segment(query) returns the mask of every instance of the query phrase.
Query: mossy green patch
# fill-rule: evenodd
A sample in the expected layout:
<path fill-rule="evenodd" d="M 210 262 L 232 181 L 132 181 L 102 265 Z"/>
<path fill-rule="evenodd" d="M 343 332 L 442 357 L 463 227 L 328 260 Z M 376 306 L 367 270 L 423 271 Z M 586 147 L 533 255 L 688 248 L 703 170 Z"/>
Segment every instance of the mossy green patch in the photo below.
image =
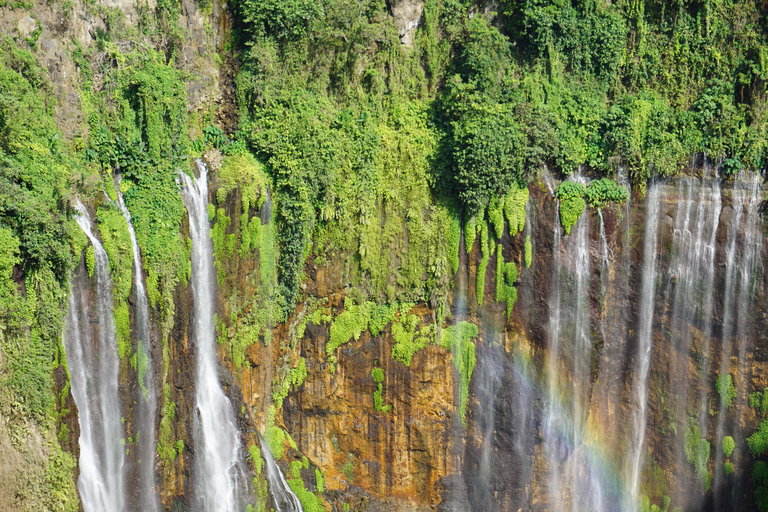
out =
<path fill-rule="evenodd" d="M 459 386 L 459 413 L 463 423 L 465 421 L 466 408 L 468 401 L 469 386 L 476 361 L 475 350 L 475 343 L 471 340 L 478 336 L 479 332 L 477 325 L 466 321 L 462 321 L 454 325 L 443 329 L 440 336 L 440 344 L 443 348 L 452 352 L 453 356 L 454 365 L 460 377 Z"/>

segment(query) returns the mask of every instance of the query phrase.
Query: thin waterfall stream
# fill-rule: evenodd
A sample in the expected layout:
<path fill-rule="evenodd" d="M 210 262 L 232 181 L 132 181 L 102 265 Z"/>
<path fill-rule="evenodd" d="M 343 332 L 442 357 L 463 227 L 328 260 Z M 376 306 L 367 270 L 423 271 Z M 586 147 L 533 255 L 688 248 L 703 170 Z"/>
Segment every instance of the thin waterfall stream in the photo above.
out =
<path fill-rule="evenodd" d="M 155 474 L 155 448 L 156 444 L 155 421 L 157 407 L 153 365 L 149 302 L 143 279 L 143 274 L 140 251 L 130 213 L 125 204 L 118 180 L 116 188 L 119 208 L 126 221 L 131 239 L 133 259 L 134 312 L 134 327 L 137 340 L 136 346 L 137 366 L 141 396 L 137 403 L 139 459 L 139 482 L 138 503 L 141 510 L 150 512 L 159 510 L 159 496 L 156 489 Z"/>
<path fill-rule="evenodd" d="M 124 511 L 125 505 L 124 447 L 120 444 L 125 434 L 121 421 L 120 398 L 118 387 L 119 361 L 113 313 L 113 296 L 108 257 L 100 242 L 93 233 L 91 220 L 85 207 L 78 201 L 76 205 L 77 214 L 74 218 L 91 243 L 94 251 L 93 274 L 95 281 L 94 297 L 95 309 L 89 306 L 91 284 L 86 272 L 76 272 L 72 279 L 64 341 L 71 380 L 71 391 L 78 408 L 80 432 L 79 444 L 80 448 L 78 486 L 84 512 Z"/>
<path fill-rule="evenodd" d="M 197 161 L 198 178 L 194 179 L 184 173 L 180 174 L 184 200 L 188 211 L 192 244 L 192 264 L 191 281 L 194 297 L 192 336 L 197 354 L 195 378 L 196 413 L 194 417 L 194 438 L 196 447 L 195 476 L 198 506 L 206 512 L 239 512 L 248 494 L 241 452 L 240 434 L 236 425 L 231 403 L 224 393 L 218 375 L 214 319 L 215 307 L 215 276 L 212 245 L 208 215 L 208 197 L 207 168 L 202 162 Z"/>
<path fill-rule="evenodd" d="M 640 473 L 647 420 L 648 398 L 648 376 L 651 362 L 653 321 L 656 279 L 656 271 L 661 184 L 653 183 L 647 193 L 642 276 L 641 281 L 639 322 L 638 329 L 638 346 L 633 387 L 633 401 L 632 428 L 627 485 L 628 491 L 624 506 L 626 512 L 637 510 L 639 502 L 639 489 Z"/>

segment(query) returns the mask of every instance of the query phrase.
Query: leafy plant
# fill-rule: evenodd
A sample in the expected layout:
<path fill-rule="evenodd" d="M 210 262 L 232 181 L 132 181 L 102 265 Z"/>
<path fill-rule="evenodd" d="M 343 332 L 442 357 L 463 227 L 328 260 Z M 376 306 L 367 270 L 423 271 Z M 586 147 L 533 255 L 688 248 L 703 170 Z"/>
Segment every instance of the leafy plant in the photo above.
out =
<path fill-rule="evenodd" d="M 728 374 L 717 376 L 715 385 L 720 397 L 721 402 L 725 408 L 729 408 L 737 393 L 733 383 L 732 376 Z"/>

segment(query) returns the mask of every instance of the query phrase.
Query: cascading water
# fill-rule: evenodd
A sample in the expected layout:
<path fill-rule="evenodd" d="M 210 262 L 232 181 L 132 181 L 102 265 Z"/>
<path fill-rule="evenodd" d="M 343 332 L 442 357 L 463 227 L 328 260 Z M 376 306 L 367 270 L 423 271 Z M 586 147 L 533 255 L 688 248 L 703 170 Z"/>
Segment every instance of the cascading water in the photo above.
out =
<path fill-rule="evenodd" d="M 725 259 L 724 291 L 722 313 L 722 339 L 718 375 L 743 376 L 736 384 L 738 391 L 732 407 L 727 407 L 725 400 L 719 400 L 716 440 L 722 440 L 726 435 L 734 438 L 736 448 L 729 458 L 735 464 L 742 464 L 744 438 L 738 420 L 738 413 L 733 415 L 732 410 L 739 411 L 746 406 L 742 398 L 749 392 L 746 376 L 746 358 L 749 344 L 748 325 L 753 312 L 752 303 L 755 284 L 754 273 L 759 262 L 762 243 L 760 227 L 760 189 L 762 178 L 760 174 L 741 171 L 733 186 L 731 205 L 732 219 L 729 225 Z M 722 450 L 716 450 L 714 471 L 715 511 L 740 510 L 742 497 L 734 485 L 729 491 L 722 492 L 727 475 L 724 470 L 725 456 Z"/>
<path fill-rule="evenodd" d="M 648 376 L 651 362 L 654 307 L 656 282 L 656 270 L 661 184 L 655 183 L 650 185 L 647 193 L 642 276 L 641 281 L 638 335 L 638 346 L 633 385 L 633 403 L 631 443 L 628 457 L 629 465 L 626 485 L 627 491 L 624 507 L 625 512 L 636 511 L 639 503 L 639 481 L 647 419 L 648 397 Z"/>
<path fill-rule="evenodd" d="M 131 239 L 133 256 L 134 314 L 134 332 L 137 339 L 136 347 L 137 367 L 139 375 L 139 387 L 142 395 L 136 402 L 138 432 L 139 478 L 137 502 L 142 511 L 159 511 L 158 495 L 155 482 L 155 448 L 156 444 L 155 433 L 156 397 L 152 359 L 152 349 L 149 305 L 147 293 L 144 287 L 140 251 L 130 213 L 125 205 L 118 181 L 116 188 L 119 207 L 126 221 Z"/>
<path fill-rule="evenodd" d="M 664 324 L 668 326 L 668 337 L 671 351 L 667 371 L 670 389 L 677 398 L 676 420 L 683 431 L 676 444 L 676 460 L 680 468 L 692 463 L 696 468 L 698 481 L 689 483 L 705 489 L 709 477 L 705 474 L 704 461 L 699 461 L 699 455 L 692 454 L 688 437 L 696 437 L 696 432 L 701 432 L 697 439 L 702 438 L 707 429 L 708 411 L 706 399 L 715 380 L 711 381 L 708 366 L 714 312 L 715 240 L 721 209 L 721 192 L 716 174 L 705 167 L 701 179 L 690 177 L 679 178 L 676 189 L 667 188 L 677 206 L 668 256 L 666 286 L 663 296 L 667 308 Z M 688 507 L 699 508 L 704 492 L 695 492 L 685 499 Z"/>
<path fill-rule="evenodd" d="M 194 418 L 194 438 L 196 449 L 196 490 L 200 509 L 209 512 L 235 512 L 240 510 L 247 495 L 241 451 L 240 437 L 231 404 L 225 395 L 218 378 L 214 322 L 215 278 L 208 212 L 207 167 L 198 160 L 197 167 L 200 175 L 196 180 L 181 172 L 180 177 L 183 184 L 183 194 L 189 217 L 192 246 L 192 269 L 191 278 L 194 297 L 193 324 L 193 338 L 197 353 L 196 368 L 196 403 L 197 413 Z"/>
<path fill-rule="evenodd" d="M 120 444 L 125 435 L 121 423 L 120 400 L 118 388 L 119 362 L 113 312 L 113 299 L 108 257 L 99 241 L 92 232 L 91 221 L 84 206 L 78 201 L 76 207 L 78 214 L 75 219 L 92 244 L 94 253 L 93 273 L 96 281 L 93 309 L 89 303 L 90 285 L 86 272 L 76 272 L 72 279 L 64 343 L 71 380 L 71 391 L 78 408 L 78 420 L 80 428 L 79 446 L 80 450 L 78 487 L 85 512 L 123 511 L 125 506 L 124 477 L 124 447 Z"/>
<path fill-rule="evenodd" d="M 264 458 L 270 492 L 272 496 L 276 508 L 276 512 L 304 512 L 300 502 L 287 483 L 282 473 L 276 463 L 269 448 L 259 432 L 259 436 L 261 447 L 261 452 Z"/>
<path fill-rule="evenodd" d="M 549 341 L 545 371 L 548 391 L 543 433 L 544 450 L 549 464 L 548 483 L 552 510 L 564 511 L 569 503 L 571 510 L 603 510 L 604 502 L 601 476 L 589 459 L 589 449 L 585 443 L 585 432 L 590 401 L 592 344 L 590 311 L 588 297 L 590 277 L 589 230 L 589 214 L 582 214 L 568 237 L 562 238 L 559 223 L 555 223 L 552 290 L 548 331 Z M 585 182 L 578 175 L 573 179 Z"/>

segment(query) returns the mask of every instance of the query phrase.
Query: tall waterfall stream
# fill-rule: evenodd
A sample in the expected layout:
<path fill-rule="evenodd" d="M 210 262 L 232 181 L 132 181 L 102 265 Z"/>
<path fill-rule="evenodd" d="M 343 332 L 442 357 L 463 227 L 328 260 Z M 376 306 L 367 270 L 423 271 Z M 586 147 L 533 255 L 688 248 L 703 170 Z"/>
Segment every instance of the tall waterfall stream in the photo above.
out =
<path fill-rule="evenodd" d="M 123 511 L 125 506 L 124 463 L 124 449 L 121 442 L 125 434 L 121 421 L 120 398 L 118 388 L 118 376 L 119 362 L 113 313 L 113 298 L 108 256 L 92 231 L 92 223 L 84 206 L 78 202 L 76 221 L 88 238 L 94 249 L 95 311 L 88 307 L 89 283 L 86 275 L 76 275 L 73 279 L 64 339 L 71 382 L 71 391 L 77 405 L 80 430 L 79 444 L 80 448 L 78 487 L 85 512 Z"/>
<path fill-rule="evenodd" d="M 207 167 L 198 161 L 199 176 L 194 180 L 182 172 L 183 193 L 189 216 L 192 245 L 192 267 L 191 282 L 194 295 L 193 326 L 192 332 L 196 351 L 196 414 L 194 418 L 194 438 L 197 448 L 197 455 L 195 459 L 196 485 L 200 509 L 209 512 L 240 512 L 247 495 L 247 487 L 241 453 L 240 435 L 236 425 L 231 403 L 224 393 L 219 380 L 214 321 L 215 305 L 215 273 L 208 215 L 208 198 Z"/>

